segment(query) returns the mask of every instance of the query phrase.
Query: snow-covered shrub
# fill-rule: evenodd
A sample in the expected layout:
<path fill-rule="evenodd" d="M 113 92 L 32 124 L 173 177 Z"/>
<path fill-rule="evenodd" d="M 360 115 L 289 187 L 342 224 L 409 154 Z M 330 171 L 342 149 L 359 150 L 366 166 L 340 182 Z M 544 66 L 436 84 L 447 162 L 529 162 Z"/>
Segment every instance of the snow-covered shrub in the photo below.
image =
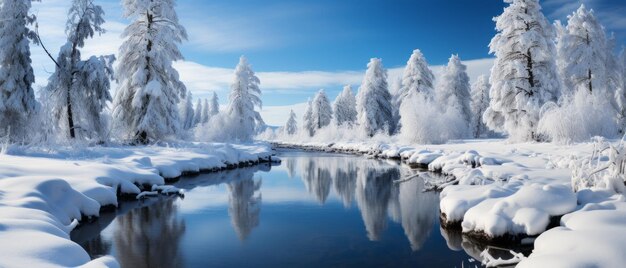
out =
<path fill-rule="evenodd" d="M 614 110 L 609 108 L 611 105 L 610 101 L 602 94 L 595 92 L 591 94 L 585 90 L 580 90 L 575 93 L 572 101 L 566 101 L 561 106 L 551 103 L 544 105 L 541 118 L 538 125 L 538 133 L 545 136 L 554 142 L 561 143 L 566 143 L 586 141 L 595 136 L 614 137 L 618 134 L 618 126 L 616 123 Z"/>
<path fill-rule="evenodd" d="M 453 107 L 446 109 L 440 109 L 436 103 L 424 97 L 419 93 L 404 99 L 400 111 L 402 128 L 400 132 L 400 137 L 404 142 L 426 144 L 444 143 L 452 139 L 456 139 L 464 137 L 467 133 L 467 122 L 461 112 Z"/>
<path fill-rule="evenodd" d="M 626 193 L 626 145 L 622 139 L 616 146 L 606 141 L 601 137 L 594 137 L 595 142 L 593 152 L 590 158 L 583 159 L 576 165 L 574 165 L 572 172 L 572 188 L 576 191 L 592 188 L 610 190 L 619 193 Z M 604 160 L 608 158 L 608 162 Z"/>

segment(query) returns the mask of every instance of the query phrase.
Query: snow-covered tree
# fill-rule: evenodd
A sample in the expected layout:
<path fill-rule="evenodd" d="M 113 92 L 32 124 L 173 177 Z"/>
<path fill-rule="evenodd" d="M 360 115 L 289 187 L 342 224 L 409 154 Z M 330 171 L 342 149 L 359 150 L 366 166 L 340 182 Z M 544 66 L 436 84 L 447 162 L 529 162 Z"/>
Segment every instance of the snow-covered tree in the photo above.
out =
<path fill-rule="evenodd" d="M 259 125 L 265 125 L 258 111 L 255 110 L 255 107 L 261 108 L 262 104 L 260 97 L 261 91 L 259 87 L 260 81 L 251 68 L 246 58 L 242 56 L 235 70 L 235 78 L 231 87 L 231 91 L 229 97 L 229 101 L 228 114 L 234 122 L 234 129 L 232 134 L 236 139 L 243 140 L 248 140 L 252 138 Z"/>
<path fill-rule="evenodd" d="M 557 49 L 558 53 L 557 63 L 564 87 L 562 97 L 558 105 L 544 106 L 543 117 L 539 123 L 539 130 L 554 142 L 564 142 L 583 141 L 595 136 L 615 137 L 618 133 L 620 121 L 623 121 L 619 105 L 620 77 L 618 65 L 613 52 L 613 40 L 606 36 L 604 28 L 596 19 L 593 10 L 587 10 L 583 5 L 569 17 L 567 26 L 563 26 L 558 22 L 556 23 L 558 35 Z"/>
<path fill-rule="evenodd" d="M 458 55 L 452 55 L 437 86 L 436 99 L 440 107 L 447 110 L 454 110 L 451 112 L 458 112 L 465 122 L 463 126 L 457 126 L 461 129 L 468 129 L 471 120 L 470 99 L 470 87 L 469 78 L 466 72 L 467 67 L 462 63 Z"/>
<path fill-rule="evenodd" d="M 558 53 L 557 63 L 563 82 L 563 94 L 569 96 L 578 90 L 585 90 L 590 93 L 596 90 L 605 93 L 612 90 L 608 88 L 609 73 L 607 69 L 607 63 L 613 58 L 613 54 L 610 48 L 604 28 L 597 20 L 594 14 L 593 10 L 587 10 L 582 4 L 579 9 L 569 16 L 567 26 L 564 27 L 557 23 L 558 35 L 557 49 Z"/>
<path fill-rule="evenodd" d="M 66 26 L 66 33 L 68 37 L 66 44 L 61 47 L 59 55 L 55 61 L 56 69 L 49 79 L 47 87 L 50 112 L 53 119 L 51 124 L 58 134 L 72 138 L 96 139 L 100 141 L 105 140 L 108 129 L 103 114 L 108 102 L 112 100 L 110 93 L 110 81 L 113 77 L 113 69 L 112 64 L 115 59 L 114 55 L 97 57 L 93 56 L 85 61 L 81 60 L 80 48 L 84 46 L 86 40 L 97 34 L 101 34 L 106 31 L 102 28 L 104 11 L 101 6 L 94 4 L 93 0 L 73 0 Z"/>
<path fill-rule="evenodd" d="M 419 49 L 413 50 L 413 52 L 404 70 L 402 78 L 402 83 L 400 89 L 398 101 L 396 105 L 400 105 L 403 100 L 411 94 L 419 93 L 429 97 L 433 93 L 434 87 L 434 76 L 428 65 L 428 64 L 424 56 Z"/>
<path fill-rule="evenodd" d="M 333 116 L 332 112 L 332 108 L 323 88 L 316 95 L 313 101 L 312 106 L 312 113 L 313 123 L 314 129 L 320 129 L 330 124 L 332 120 Z"/>
<path fill-rule="evenodd" d="M 626 132 L 626 71 L 626 48 L 622 48 L 618 56 L 617 61 L 619 76 L 621 80 L 617 82 L 620 84 L 616 92 L 616 100 L 620 111 L 618 115 L 619 130 L 622 134 Z"/>
<path fill-rule="evenodd" d="M 174 8 L 176 0 L 123 0 L 124 18 L 134 21 L 124 31 L 123 36 L 125 40 L 120 48 L 119 56 L 120 60 L 116 73 L 119 86 L 114 99 L 113 112 L 113 118 L 119 123 L 125 136 L 130 137 L 134 142 L 145 143 L 177 134 L 180 128 L 180 120 L 177 105 L 186 92 L 185 85 L 180 81 L 178 72 L 172 66 L 173 61 L 181 60 L 183 57 L 177 45 L 188 37 L 184 27 L 180 25 Z"/>
<path fill-rule="evenodd" d="M 488 130 L 482 119 L 484 113 L 489 106 L 489 91 L 491 86 L 486 75 L 482 75 L 472 84 L 471 91 L 471 118 L 470 129 L 471 133 L 474 138 L 478 138 L 488 133 Z"/>
<path fill-rule="evenodd" d="M 202 108 L 201 118 L 201 122 L 204 124 L 208 122 L 210 117 L 209 108 L 210 110 L 208 99 L 204 99 L 204 103 Z"/>
<path fill-rule="evenodd" d="M 397 114 L 395 116 L 397 124 L 397 128 L 400 129 L 401 125 L 399 111 L 403 100 L 414 94 L 418 94 L 424 98 L 428 98 L 432 97 L 434 89 L 434 76 L 428 65 L 427 61 L 422 53 L 419 49 L 415 49 L 408 61 L 403 73 L 399 90 L 396 94 L 394 105 Z"/>
<path fill-rule="evenodd" d="M 491 100 L 490 105 L 484 116 L 485 122 L 491 129 L 508 133 L 510 139 L 523 141 L 540 139 L 536 130 L 542 105 L 548 102 L 556 101 L 559 97 L 560 87 L 554 58 L 556 54 L 554 42 L 555 34 L 552 26 L 542 13 L 538 0 L 505 0 L 509 5 L 500 16 L 495 18 L 497 34 L 489 44 L 490 52 L 496 56 L 490 79 L 492 86 L 490 93 Z"/>
<path fill-rule="evenodd" d="M 312 102 L 310 98 L 309 98 L 307 102 L 307 106 L 302 120 L 302 128 L 305 133 L 308 133 L 309 136 L 313 136 L 315 131 L 315 130 L 313 122 L 313 113 Z"/>
<path fill-rule="evenodd" d="M 20 141 L 25 140 L 28 124 L 35 112 L 37 106 L 32 85 L 35 80 L 30 57 L 29 38 L 34 39 L 35 35 L 27 26 L 35 22 L 35 17 L 28 14 L 31 4 L 31 0 L 17 0 L 0 2 L 0 121 L 0 136 L 4 137 L 9 136 L 10 141 Z"/>
<path fill-rule="evenodd" d="M 296 133 L 298 128 L 296 119 L 296 115 L 293 110 L 292 111 L 291 109 L 289 118 L 284 127 L 285 134 L 292 135 Z"/>
<path fill-rule="evenodd" d="M 210 118 L 211 117 L 216 115 L 219 114 L 219 100 L 217 95 L 214 91 L 212 96 L 209 114 Z"/>
<path fill-rule="evenodd" d="M 387 71 L 383 68 L 381 59 L 376 58 L 372 58 L 368 64 L 368 68 L 358 94 L 357 99 L 358 123 L 367 136 L 372 136 L 379 132 L 383 132 L 388 134 L 393 133 L 394 128 L 393 115 L 393 111 L 391 103 L 391 96 L 388 90 L 387 77 Z"/>
<path fill-rule="evenodd" d="M 200 100 L 199 98 L 196 102 L 194 113 L 194 126 L 195 126 L 199 125 L 202 121 L 202 113 L 203 107 L 201 98 Z"/>
<path fill-rule="evenodd" d="M 180 110 L 181 114 L 182 124 L 183 129 L 187 130 L 193 128 L 194 126 L 194 118 L 195 114 L 193 106 L 192 97 L 192 95 L 189 91 L 186 96 L 186 98 L 181 104 Z"/>
<path fill-rule="evenodd" d="M 336 98 L 333 105 L 333 111 L 335 119 L 336 124 L 339 126 L 346 124 L 347 125 L 352 125 L 356 123 L 357 116 L 356 105 L 356 99 L 353 93 L 350 85 L 346 85 L 343 90 Z"/>

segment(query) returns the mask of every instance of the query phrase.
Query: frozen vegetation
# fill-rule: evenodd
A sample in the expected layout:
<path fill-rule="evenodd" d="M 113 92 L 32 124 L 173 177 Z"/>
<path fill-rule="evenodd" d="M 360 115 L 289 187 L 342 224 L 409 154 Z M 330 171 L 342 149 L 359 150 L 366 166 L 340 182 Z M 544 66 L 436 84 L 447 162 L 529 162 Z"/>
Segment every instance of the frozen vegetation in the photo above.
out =
<path fill-rule="evenodd" d="M 488 46 L 496 61 L 490 74 L 485 74 L 471 85 L 466 66 L 459 55 L 453 55 L 437 80 L 419 48 L 411 53 L 396 91 L 390 89 L 387 72 L 379 58 L 371 58 L 357 92 L 348 84 L 332 103 L 323 89 L 309 100 L 306 111 L 291 112 L 285 125 L 277 129 L 266 126 L 259 112 L 262 107 L 261 82 L 245 56 L 240 57 L 233 76 L 227 105 L 221 110 L 217 94 L 196 101 L 181 80 L 172 62 L 184 59 L 178 47 L 188 36 L 175 11 L 176 0 L 122 0 L 124 18 L 129 21 L 118 55 L 83 55 L 81 50 L 90 39 L 104 31 L 104 10 L 93 0 L 72 0 L 67 19 L 66 42 L 54 58 L 42 42 L 29 0 L 0 1 L 0 136 L 0 241 L 23 241 L 0 244 L 0 266 L 68 267 L 85 265 L 91 267 L 116 266 L 118 262 L 109 256 L 93 260 L 77 245 L 69 240 L 69 232 L 82 221 L 97 216 L 103 207 L 116 207 L 119 197 L 147 198 L 159 194 L 183 194 L 178 189 L 164 186 L 165 181 L 190 172 L 208 171 L 271 160 L 271 146 L 254 140 L 270 141 L 281 146 L 363 154 L 373 157 L 398 159 L 411 166 L 443 174 L 425 179 L 424 190 L 440 190 L 440 219 L 445 228 L 459 228 L 464 235 L 489 241 L 525 242 L 534 240 L 535 249 L 528 257 L 515 253 L 511 260 L 496 259 L 487 252 L 478 255 L 489 265 L 517 263 L 524 267 L 569 267 L 573 266 L 622 267 L 626 262 L 623 252 L 626 239 L 626 146 L 619 139 L 626 131 L 626 52 L 615 55 L 615 41 L 600 23 L 594 12 L 581 5 L 565 22 L 550 23 L 544 15 L 538 0 L 505 0 L 508 6 L 494 20 L 497 32 Z M 382 205 L 367 200 L 421 201 L 400 188 L 395 198 L 368 198 L 368 195 L 391 194 L 376 181 L 396 175 L 384 170 L 370 174 L 355 174 L 356 195 L 344 197 L 347 204 L 353 198 L 361 208 L 369 239 L 380 239 Z M 31 45 L 41 45 L 55 66 L 44 88 L 35 97 L 33 68 L 30 56 Z M 304 179 L 307 187 L 323 203 L 331 183 L 331 173 Z M 244 203 L 231 203 L 231 214 L 253 203 L 256 184 L 231 188 L 251 197 Z M 407 228 L 424 217 L 398 206 L 397 221 Z M 414 249 L 421 246 L 418 236 L 407 234 Z M 408 177 L 406 186 L 416 184 Z"/>

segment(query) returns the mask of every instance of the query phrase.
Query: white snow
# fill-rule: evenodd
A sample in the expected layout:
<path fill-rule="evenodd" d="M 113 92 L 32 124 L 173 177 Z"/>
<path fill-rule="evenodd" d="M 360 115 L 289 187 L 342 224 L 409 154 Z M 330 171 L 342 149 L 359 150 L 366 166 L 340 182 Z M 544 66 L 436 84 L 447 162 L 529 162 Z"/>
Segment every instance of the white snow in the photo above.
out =
<path fill-rule="evenodd" d="M 180 143 L 168 146 L 148 146 L 134 147 L 130 146 L 46 149 L 11 146 L 0 157 L 0 237 L 1 267 L 119 267 L 114 258 L 107 256 L 91 261 L 89 255 L 77 244 L 70 240 L 69 233 L 83 217 L 97 217 L 102 206 L 117 206 L 117 193 L 136 194 L 138 199 L 160 194 L 180 194 L 184 192 L 172 186 L 164 186 L 165 178 L 177 177 L 186 172 L 194 172 L 224 168 L 228 164 L 255 161 L 269 161 L 272 153 L 269 145 L 262 143 L 235 145 L 212 143 Z"/>

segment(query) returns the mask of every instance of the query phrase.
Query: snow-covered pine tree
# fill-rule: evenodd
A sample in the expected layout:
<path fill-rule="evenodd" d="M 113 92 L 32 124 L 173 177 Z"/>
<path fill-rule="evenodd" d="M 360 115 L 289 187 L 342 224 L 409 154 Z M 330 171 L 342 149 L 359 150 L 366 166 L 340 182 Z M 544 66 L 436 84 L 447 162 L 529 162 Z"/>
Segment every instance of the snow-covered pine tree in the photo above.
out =
<path fill-rule="evenodd" d="M 332 108 L 323 88 L 316 95 L 313 101 L 312 105 L 312 109 L 313 125 L 315 129 L 320 129 L 330 124 L 332 120 L 333 116 L 332 112 Z"/>
<path fill-rule="evenodd" d="M 302 121 L 302 128 L 309 136 L 313 136 L 315 132 L 315 130 L 313 122 L 313 113 L 312 102 L 310 98 L 307 101 L 307 105 Z"/>
<path fill-rule="evenodd" d="M 292 135 L 296 133 L 298 128 L 296 119 L 296 115 L 293 110 L 292 111 L 291 109 L 289 118 L 284 127 L 285 133 L 289 135 Z"/>
<path fill-rule="evenodd" d="M 419 49 L 413 50 L 413 52 L 404 70 L 402 78 L 402 83 L 400 89 L 397 106 L 399 106 L 405 98 L 412 94 L 420 93 L 426 96 L 430 96 L 433 94 L 435 77 L 428 66 L 428 64 L 424 56 Z"/>
<path fill-rule="evenodd" d="M 202 113 L 203 107 L 201 98 L 200 100 L 199 98 L 196 102 L 194 113 L 194 126 L 195 126 L 199 125 L 202 121 Z"/>
<path fill-rule="evenodd" d="M 351 126 L 356 123 L 357 116 L 356 105 L 356 99 L 353 93 L 350 85 L 346 85 L 343 90 L 336 98 L 333 105 L 333 110 L 335 121 L 338 126 L 345 125 Z"/>
<path fill-rule="evenodd" d="M 437 86 L 436 95 L 437 102 L 442 109 L 446 110 L 455 109 L 454 112 L 458 112 L 465 123 L 463 126 L 457 126 L 461 129 L 469 129 L 470 119 L 471 121 L 470 96 L 470 87 L 469 78 L 466 72 L 467 67 L 462 63 L 458 55 L 452 55 L 450 58 L 439 83 Z"/>
<path fill-rule="evenodd" d="M 560 74 L 563 79 L 563 96 L 571 96 L 574 91 L 585 90 L 591 94 L 595 90 L 605 93 L 612 90 L 608 88 L 608 77 L 607 62 L 613 57 L 604 28 L 597 20 L 594 14 L 593 10 L 587 10 L 582 4 L 579 9 L 569 16 L 567 26 L 564 27 L 557 23 L 558 33 L 557 52 L 558 52 L 557 62 Z"/>
<path fill-rule="evenodd" d="M 538 0 L 505 0 L 509 5 L 500 16 L 495 18 L 497 34 L 489 43 L 490 53 L 495 54 L 496 60 L 491 72 L 490 80 L 492 84 L 490 106 L 483 117 L 488 127 L 494 130 L 507 132 L 510 139 L 524 141 L 541 139 L 536 130 L 542 104 L 555 101 L 559 98 L 560 87 L 554 57 L 556 55 L 554 41 L 554 29 L 542 13 Z"/>
<path fill-rule="evenodd" d="M 210 117 L 209 108 L 210 110 L 208 99 L 204 99 L 204 102 L 201 117 L 201 121 L 203 124 L 208 123 Z"/>
<path fill-rule="evenodd" d="M 471 133 L 474 138 L 478 138 L 483 136 L 488 133 L 488 130 L 482 119 L 484 113 L 489 106 L 489 91 L 491 86 L 486 75 L 480 75 L 477 79 L 472 85 L 471 90 L 471 107 L 472 117 L 471 121 L 470 126 Z"/>
<path fill-rule="evenodd" d="M 181 114 L 182 124 L 183 129 L 188 130 L 194 127 L 194 116 L 195 114 L 192 100 L 192 96 L 191 92 L 188 92 L 185 99 L 181 104 L 180 110 Z"/>
<path fill-rule="evenodd" d="M 434 90 L 434 82 L 435 78 L 423 54 L 419 49 L 415 49 L 408 61 L 403 73 L 399 90 L 396 94 L 394 105 L 396 111 L 395 120 L 397 123 L 398 130 L 401 129 L 401 125 L 399 111 L 403 101 L 411 95 L 414 94 L 419 94 L 423 98 L 431 98 Z"/>
<path fill-rule="evenodd" d="M 218 114 L 219 114 L 219 100 L 217 95 L 214 91 L 211 100 L 210 110 L 209 113 L 210 117 L 214 116 Z"/>
<path fill-rule="evenodd" d="M 622 79 L 617 83 L 620 84 L 616 93 L 616 101 L 618 105 L 620 113 L 618 115 L 619 130 L 621 134 L 626 133 L 626 48 L 623 47 L 620 52 L 616 61 L 617 67 L 618 67 L 619 77 Z"/>
<path fill-rule="evenodd" d="M 27 26 L 35 22 L 35 17 L 28 14 L 31 7 L 31 0 L 18 0 L 14 1 L 0 1 L 0 101 L 0 137 L 8 137 L 12 141 L 22 141 L 26 139 L 27 127 L 36 110 L 37 104 L 32 86 L 35 80 L 30 57 L 29 38 L 34 39 L 35 35 Z"/>
<path fill-rule="evenodd" d="M 123 34 L 125 40 L 120 49 L 120 63 L 116 71 L 119 87 L 114 98 L 113 117 L 121 126 L 125 136 L 137 143 L 145 143 L 178 134 L 180 127 L 180 120 L 177 105 L 186 92 L 185 85 L 180 81 L 178 72 L 172 66 L 173 61 L 184 59 L 177 45 L 188 37 L 184 27 L 180 25 L 174 8 L 176 0 L 122 0 L 125 19 L 135 20 L 125 30 Z"/>
<path fill-rule="evenodd" d="M 112 64 L 115 59 L 113 55 L 97 57 L 93 56 L 82 62 L 80 48 L 84 47 L 85 41 L 97 34 L 101 34 L 106 31 L 101 27 L 104 23 L 104 12 L 101 6 L 94 4 L 94 0 L 73 0 L 72 5 L 68 13 L 68 20 L 66 24 L 66 33 L 68 37 L 66 44 L 62 46 L 55 62 L 56 66 L 55 72 L 51 76 L 46 87 L 48 94 L 50 113 L 53 119 L 51 124 L 57 135 L 72 138 L 95 139 L 100 142 L 106 139 L 108 129 L 103 114 L 108 102 L 112 100 L 110 93 L 110 81 L 113 77 L 113 69 Z"/>
<path fill-rule="evenodd" d="M 235 70 L 235 78 L 231 87 L 231 91 L 229 97 L 229 101 L 228 114 L 233 121 L 234 127 L 232 136 L 243 141 L 250 140 L 259 126 L 264 124 L 259 112 L 255 110 L 255 107 L 261 108 L 262 104 L 260 97 L 261 91 L 259 87 L 260 81 L 253 71 L 245 56 L 241 56 L 238 64 Z"/>
<path fill-rule="evenodd" d="M 358 123 L 366 135 L 372 136 L 379 132 L 383 132 L 387 134 L 393 133 L 394 128 L 393 115 L 393 111 L 391 103 L 391 96 L 388 90 L 387 77 L 387 71 L 383 68 L 381 59 L 376 58 L 372 58 L 368 64 L 368 68 L 358 94 L 357 99 Z"/>

